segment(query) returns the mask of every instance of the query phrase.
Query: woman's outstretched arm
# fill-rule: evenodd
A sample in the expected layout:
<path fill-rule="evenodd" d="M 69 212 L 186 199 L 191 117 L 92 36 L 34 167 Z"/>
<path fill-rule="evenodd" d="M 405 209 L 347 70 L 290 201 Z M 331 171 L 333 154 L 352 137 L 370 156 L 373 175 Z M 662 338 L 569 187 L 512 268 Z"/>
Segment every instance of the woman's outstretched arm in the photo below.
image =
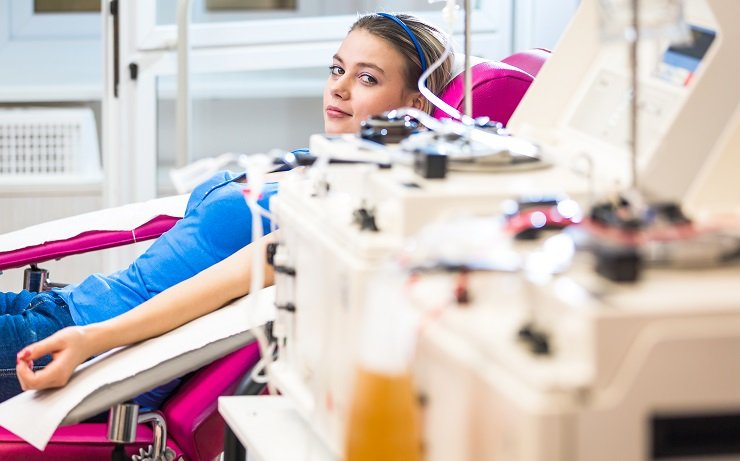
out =
<path fill-rule="evenodd" d="M 265 255 L 266 245 L 274 240 L 271 234 L 248 245 L 229 257 L 194 276 L 166 290 L 135 308 L 119 316 L 100 323 L 66 328 L 45 339 L 27 346 L 18 353 L 17 374 L 23 390 L 59 387 L 65 385 L 75 368 L 90 357 L 119 346 L 131 344 L 163 334 L 192 320 L 218 309 L 232 300 L 248 293 L 251 280 L 253 251 Z M 34 360 L 51 353 L 52 360 L 44 369 L 34 372 L 32 368 Z M 274 282 L 272 268 L 265 263 L 265 285 L 270 285 Z"/>

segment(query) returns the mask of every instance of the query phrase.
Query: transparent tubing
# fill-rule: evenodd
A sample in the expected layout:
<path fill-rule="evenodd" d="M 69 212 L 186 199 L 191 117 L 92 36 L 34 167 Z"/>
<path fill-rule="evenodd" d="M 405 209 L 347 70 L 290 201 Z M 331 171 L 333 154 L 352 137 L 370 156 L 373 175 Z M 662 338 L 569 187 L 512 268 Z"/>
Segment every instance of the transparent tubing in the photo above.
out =
<path fill-rule="evenodd" d="M 419 91 L 429 100 L 431 104 L 445 113 L 454 119 L 462 121 L 465 125 L 474 125 L 474 119 L 462 113 L 442 100 L 425 86 L 428 78 L 449 56 L 452 51 L 451 42 L 452 44 L 452 34 L 454 23 L 456 19 L 457 5 L 454 0 L 448 0 L 447 4 L 443 10 L 443 15 L 447 23 L 447 41 L 445 49 L 439 59 L 432 63 L 420 77 L 417 83 Z"/>
<path fill-rule="evenodd" d="M 255 154 L 245 159 L 247 175 L 247 187 L 244 192 L 244 197 L 251 214 L 252 228 L 252 242 L 256 242 L 264 236 L 264 230 L 262 224 L 262 216 L 270 217 L 270 214 L 259 205 L 258 200 L 264 188 L 265 179 L 270 163 L 266 155 Z M 272 357 L 272 350 L 266 335 L 262 327 L 254 327 L 252 331 L 259 345 L 261 356 L 259 363 L 254 367 L 252 377 L 255 382 L 266 382 L 271 395 L 277 394 L 270 376 Z M 252 270 L 249 294 L 258 300 L 261 296 L 265 278 L 263 252 L 254 251 L 252 257 Z M 259 377 L 259 373 L 263 368 L 265 371 L 266 381 Z"/>
<path fill-rule="evenodd" d="M 466 116 L 453 107 L 442 100 L 425 86 L 427 78 L 447 59 L 451 52 L 451 44 L 448 42 L 443 54 L 421 75 L 418 81 L 418 89 L 427 100 L 429 100 L 432 105 L 438 108 L 451 117 L 457 120 L 461 120 L 465 123 L 473 122 L 471 118 Z"/>

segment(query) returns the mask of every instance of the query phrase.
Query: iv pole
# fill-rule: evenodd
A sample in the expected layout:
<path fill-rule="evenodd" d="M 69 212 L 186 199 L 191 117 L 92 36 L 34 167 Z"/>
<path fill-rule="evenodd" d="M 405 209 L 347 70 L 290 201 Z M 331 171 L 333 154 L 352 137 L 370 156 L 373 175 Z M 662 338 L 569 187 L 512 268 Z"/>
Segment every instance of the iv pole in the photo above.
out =
<path fill-rule="evenodd" d="M 637 167 L 639 127 L 638 121 L 639 117 L 639 58 L 638 53 L 640 34 L 639 14 L 640 0 L 632 0 L 632 9 L 631 28 L 628 33 L 628 38 L 631 42 L 629 48 L 630 73 L 631 77 L 631 102 L 630 106 L 631 114 L 629 130 L 631 173 L 632 189 L 638 190 L 639 186 Z"/>
<path fill-rule="evenodd" d="M 176 168 L 181 168 L 187 165 L 191 160 L 192 114 L 192 104 L 190 96 L 190 84 L 189 79 L 190 69 L 189 54 L 190 56 L 189 35 L 191 0 L 178 0 L 177 7 L 177 81 L 176 114 Z"/>
<path fill-rule="evenodd" d="M 470 0 L 464 0 L 464 83 L 464 113 L 468 118 L 468 120 L 472 119 L 472 73 L 470 68 L 471 40 L 471 35 L 470 31 L 471 27 L 471 20 L 470 16 L 471 10 Z"/>

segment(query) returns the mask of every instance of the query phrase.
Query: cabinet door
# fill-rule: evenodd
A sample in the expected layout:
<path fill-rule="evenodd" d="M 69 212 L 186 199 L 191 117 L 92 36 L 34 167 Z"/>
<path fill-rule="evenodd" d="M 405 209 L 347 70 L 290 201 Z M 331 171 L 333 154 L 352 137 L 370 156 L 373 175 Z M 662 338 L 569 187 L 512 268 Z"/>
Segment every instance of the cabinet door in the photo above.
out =
<path fill-rule="evenodd" d="M 429 4 L 427 0 L 263 0 L 248 2 L 193 0 L 190 9 L 188 76 L 190 118 L 188 162 L 229 152 L 250 153 L 267 151 L 273 148 L 288 150 L 307 146 L 309 134 L 322 131 L 321 95 L 332 56 L 359 13 L 366 11 L 409 11 L 442 25 L 441 3 Z M 106 83 L 104 152 L 109 204 L 114 205 L 173 193 L 167 172 L 176 164 L 175 96 L 177 88 L 176 25 L 178 0 L 127 0 L 118 2 L 118 16 L 110 16 L 106 22 Z M 488 0 L 476 3 L 472 13 L 473 53 L 484 57 L 499 58 L 511 51 L 511 0 Z M 260 7 L 252 10 L 218 9 L 214 4 L 242 3 Z M 463 20 L 461 14 L 455 33 L 460 44 Z"/>

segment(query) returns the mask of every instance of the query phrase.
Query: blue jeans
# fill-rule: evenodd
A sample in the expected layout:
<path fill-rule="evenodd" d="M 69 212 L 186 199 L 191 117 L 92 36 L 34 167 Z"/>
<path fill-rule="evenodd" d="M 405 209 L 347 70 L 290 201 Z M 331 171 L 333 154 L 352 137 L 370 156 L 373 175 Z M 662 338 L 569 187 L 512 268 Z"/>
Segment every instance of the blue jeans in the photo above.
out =
<path fill-rule="evenodd" d="M 74 324 L 67 305 L 58 295 L 52 292 L 35 293 L 24 290 L 19 293 L 0 293 L 0 401 L 3 401 L 21 392 L 15 369 L 16 365 L 16 355 L 25 346 L 45 338 L 63 328 Z M 34 361 L 34 369 L 41 368 L 50 361 L 50 356 Z"/>

